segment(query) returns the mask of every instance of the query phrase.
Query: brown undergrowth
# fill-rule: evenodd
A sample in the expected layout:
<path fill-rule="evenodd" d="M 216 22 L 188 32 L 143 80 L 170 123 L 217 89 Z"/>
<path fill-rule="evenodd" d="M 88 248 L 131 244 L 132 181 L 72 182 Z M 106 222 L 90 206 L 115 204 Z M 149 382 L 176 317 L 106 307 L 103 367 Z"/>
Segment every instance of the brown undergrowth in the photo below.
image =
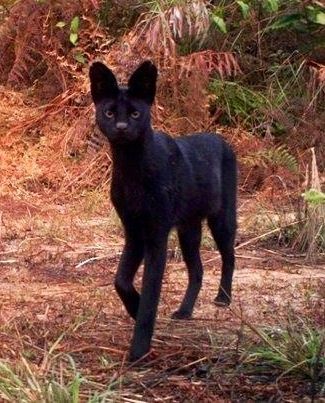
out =
<path fill-rule="evenodd" d="M 121 250 L 121 240 L 118 236 L 110 239 L 101 250 L 94 237 L 88 251 L 79 229 L 78 244 L 69 239 L 69 244 L 58 246 L 55 239 L 51 239 L 51 248 L 44 242 L 30 244 L 27 255 L 24 247 L 0 257 L 8 262 L 2 262 L 1 276 L 0 357 L 21 380 L 20 392 L 35 396 L 45 396 L 47 382 L 57 382 L 64 388 L 79 373 L 82 380 L 80 399 L 85 401 L 97 394 L 110 401 L 126 402 L 130 399 L 146 402 L 153 401 L 178 401 L 201 398 L 205 401 L 244 399 L 298 399 L 311 394 L 311 381 L 302 374 L 291 373 L 281 376 L 281 369 L 266 361 L 257 362 L 253 371 L 247 354 L 261 342 L 253 330 L 278 332 L 287 326 L 289 312 L 292 318 L 307 318 L 310 330 L 324 326 L 323 309 L 323 296 L 324 276 L 322 270 L 301 265 L 293 259 L 271 251 L 246 248 L 237 253 L 237 269 L 234 286 L 234 300 L 231 309 L 217 310 L 212 303 L 218 279 L 219 258 L 216 252 L 203 249 L 202 254 L 205 270 L 204 284 L 195 313 L 195 320 L 188 322 L 176 322 L 167 318 L 179 302 L 186 282 L 186 275 L 182 262 L 171 258 L 167 266 L 157 324 L 150 361 L 135 368 L 125 362 L 132 324 L 123 309 L 113 289 L 114 270 Z M 98 223 L 92 230 L 97 237 L 102 232 Z M 0 368 L 0 392 L 4 377 L 3 368 Z M 41 392 L 32 387 L 36 382 L 41 386 Z M 29 251 L 43 251 L 37 255 Z M 135 282 L 140 286 L 140 278 Z M 97 260 L 89 259 L 95 255 Z"/>
<path fill-rule="evenodd" d="M 75 52 L 82 50 L 86 61 L 90 61 L 99 58 L 108 64 L 124 81 L 141 60 L 150 57 L 160 68 L 157 100 L 153 109 L 153 123 L 156 128 L 174 135 L 183 135 L 189 132 L 204 131 L 220 131 L 235 147 L 240 159 L 241 183 L 243 190 L 258 190 L 267 188 L 266 178 L 279 176 L 292 189 L 297 186 L 300 176 L 286 169 L 287 160 L 274 157 L 277 145 L 271 137 L 260 138 L 240 129 L 225 129 L 218 125 L 219 110 L 209 111 L 210 97 L 207 90 L 209 79 L 216 76 L 227 80 L 243 74 L 237 56 L 231 52 L 218 52 L 211 50 L 203 50 L 180 56 L 176 53 L 176 43 L 171 31 L 163 32 L 163 18 L 173 18 L 168 15 L 151 18 L 149 14 L 143 14 L 136 25 L 114 43 L 104 30 L 95 24 L 93 17 L 97 2 L 87 1 L 83 3 L 73 2 L 66 8 L 59 2 L 52 7 L 51 1 L 31 6 L 19 1 L 10 11 L 9 16 L 2 25 L 3 30 L 15 31 L 13 35 L 4 35 L 3 48 L 13 48 L 16 52 L 12 60 L 18 62 L 17 66 L 8 62 L 1 67 L 3 76 L 2 83 L 12 85 L 11 81 L 28 87 L 33 79 L 23 73 L 34 69 L 35 60 L 29 56 L 29 47 L 35 39 L 20 39 L 20 36 L 32 35 L 39 41 L 48 40 L 34 45 L 42 64 L 46 65 L 44 76 L 38 74 L 35 86 L 20 93 L 10 92 L 6 86 L 1 89 L 0 122 L 1 166 L 9 180 L 2 181 L 1 186 L 5 188 L 4 193 L 9 189 L 19 192 L 20 196 L 41 193 L 50 200 L 69 198 L 83 189 L 94 189 L 109 181 L 110 163 L 109 153 L 105 141 L 95 128 L 87 75 L 87 67 L 74 60 Z M 76 48 L 67 43 L 67 30 L 60 30 L 56 25 L 59 21 L 68 23 L 74 15 L 82 13 L 83 30 Z M 24 30 L 24 22 L 18 23 L 17 16 L 26 13 L 32 13 L 38 22 L 30 26 L 38 32 Z M 57 95 L 39 91 L 37 86 L 43 82 L 58 90 Z M 60 84 L 57 88 L 45 74 L 54 74 L 58 71 L 57 77 L 61 76 Z M 186 32 L 186 25 L 178 28 L 178 35 L 182 38 Z M 156 47 L 163 37 L 167 46 Z M 260 155 L 265 148 L 271 150 L 269 155 Z M 273 186 L 280 190 L 282 186 L 277 186 L 275 178 Z M 205 33 L 204 23 L 200 32 Z M 197 24 L 195 20 L 187 24 Z M 5 71 L 10 65 L 11 71 Z M 45 46 L 53 46 L 50 50 Z"/>
<path fill-rule="evenodd" d="M 85 15 L 86 33 L 79 45 L 87 60 L 100 59 L 106 62 L 123 81 L 142 59 L 150 57 L 160 66 L 157 100 L 153 108 L 153 126 L 174 136 L 196 131 L 219 131 L 236 149 L 240 165 L 239 229 L 237 249 L 237 268 L 234 286 L 234 303 L 230 309 L 218 310 L 211 304 L 218 282 L 220 259 L 208 234 L 204 231 L 202 253 L 205 270 L 204 286 L 198 302 L 194 321 L 177 323 L 168 318 L 179 302 L 186 284 L 186 275 L 175 236 L 171 236 L 168 261 L 158 322 L 150 361 L 136 368 L 125 363 L 132 325 L 113 289 L 113 278 L 123 245 L 122 228 L 108 198 L 111 164 L 109 147 L 95 126 L 86 67 L 77 63 L 73 56 L 78 47 L 66 58 L 57 57 L 64 45 L 71 50 L 65 36 L 56 38 L 37 54 L 45 64 L 33 89 L 28 86 L 33 78 L 26 69 L 26 57 L 8 71 L 0 70 L 6 76 L 0 89 L 0 354 L 0 396 L 10 401 L 68 401 L 73 393 L 82 401 L 150 402 L 155 401 L 208 401 L 267 400 L 290 401 L 310 397 L 321 397 L 324 379 L 318 364 L 310 367 L 320 378 L 285 369 L 266 355 L 257 357 L 254 347 L 267 349 L 263 342 L 273 335 L 285 334 L 293 317 L 298 329 L 307 329 L 299 322 L 304 321 L 311 334 L 321 334 L 324 324 L 324 264 L 322 255 L 311 265 L 304 264 L 304 256 L 295 254 L 288 247 L 295 229 L 296 212 L 305 166 L 303 151 L 296 151 L 293 159 L 270 136 L 258 137 L 239 127 L 224 128 L 218 124 L 219 110 L 209 111 L 208 81 L 211 75 L 229 79 L 242 73 L 237 56 L 230 52 L 201 51 L 182 56 L 170 53 L 170 57 L 150 47 L 150 42 L 130 31 L 113 43 L 104 31 Z M 19 83 L 28 87 L 19 92 L 8 88 Z M 17 27 L 16 38 L 23 35 L 22 25 L 10 22 Z M 36 38 L 25 37 L 17 51 Z M 57 17 L 56 21 L 72 17 L 76 11 L 71 9 L 69 15 Z M 318 359 L 317 343 L 314 355 L 307 360 Z M 47 74 L 55 76 L 55 86 Z M 289 361 L 289 369 L 299 364 Z M 38 64 L 35 56 L 29 62 Z M 46 83 L 54 92 L 47 92 Z"/>

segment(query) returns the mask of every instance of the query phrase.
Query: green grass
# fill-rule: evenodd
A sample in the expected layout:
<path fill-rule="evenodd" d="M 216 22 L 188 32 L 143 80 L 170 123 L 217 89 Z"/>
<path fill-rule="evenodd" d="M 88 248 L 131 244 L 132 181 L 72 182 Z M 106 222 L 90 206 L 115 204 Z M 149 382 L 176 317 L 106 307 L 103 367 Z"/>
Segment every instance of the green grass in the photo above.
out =
<path fill-rule="evenodd" d="M 213 103 L 222 108 L 224 112 L 223 119 L 223 124 L 236 124 L 240 123 L 247 128 L 255 128 L 262 125 L 265 121 L 266 117 L 266 111 L 272 109 L 272 105 L 268 98 L 260 91 L 256 91 L 238 82 L 215 79 L 210 83 L 210 90 L 214 97 Z"/>
<path fill-rule="evenodd" d="M 51 403 L 69 403 L 88 402 L 94 403 L 106 401 L 112 401 L 119 395 L 118 387 L 123 379 L 118 377 L 107 384 L 92 381 L 81 374 L 77 367 L 76 363 L 71 355 L 63 353 L 55 353 L 56 345 L 64 338 L 64 332 L 57 340 L 49 350 L 46 356 L 40 365 L 36 365 L 26 358 L 21 354 L 19 358 L 14 364 L 4 360 L 0 360 L 0 401 L 32 403 L 38 402 Z"/>
<path fill-rule="evenodd" d="M 118 395 L 119 391 L 115 390 L 115 386 L 119 381 L 114 382 L 109 385 L 103 385 L 90 381 L 79 373 L 73 360 L 69 355 L 64 356 L 70 364 L 70 368 L 62 368 L 63 360 L 61 356 L 59 369 L 55 369 L 44 375 L 40 369 L 34 366 L 23 357 L 21 357 L 19 362 L 14 365 L 9 363 L 4 360 L 0 361 L 0 399 L 3 401 L 25 403 L 33 403 L 37 402 L 52 403 L 72 403 L 85 402 L 94 403 L 108 401 L 114 401 Z"/>
<path fill-rule="evenodd" d="M 312 327 L 305 321 L 299 318 L 295 318 L 295 322 L 289 319 L 285 327 L 271 327 L 259 329 L 251 325 L 249 327 L 258 337 L 258 342 L 251 347 L 244 351 L 242 358 L 243 367 L 249 368 L 255 372 L 273 371 L 277 374 L 277 382 L 285 376 L 297 376 L 310 382 L 314 393 L 325 393 L 325 331 Z"/>
<path fill-rule="evenodd" d="M 5 401 L 14 402 L 39 402 L 76 403 L 80 401 L 80 385 L 86 381 L 82 377 L 76 370 L 73 360 L 69 357 L 71 368 L 69 376 L 66 376 L 63 371 L 57 374 L 54 373 L 44 377 L 39 369 L 35 367 L 21 355 L 20 362 L 14 365 L 8 363 L 4 361 L 0 361 L 0 398 Z"/>

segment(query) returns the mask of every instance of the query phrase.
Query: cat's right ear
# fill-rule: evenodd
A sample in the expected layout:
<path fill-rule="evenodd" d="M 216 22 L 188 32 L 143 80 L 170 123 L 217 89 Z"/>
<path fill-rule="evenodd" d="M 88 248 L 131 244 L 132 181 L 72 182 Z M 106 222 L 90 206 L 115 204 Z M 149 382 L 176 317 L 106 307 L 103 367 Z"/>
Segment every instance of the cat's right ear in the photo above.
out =
<path fill-rule="evenodd" d="M 94 62 L 90 67 L 89 74 L 91 86 L 91 92 L 92 98 L 95 104 L 96 104 L 105 98 L 115 98 L 117 95 L 119 90 L 117 81 L 112 71 L 101 62 Z"/>

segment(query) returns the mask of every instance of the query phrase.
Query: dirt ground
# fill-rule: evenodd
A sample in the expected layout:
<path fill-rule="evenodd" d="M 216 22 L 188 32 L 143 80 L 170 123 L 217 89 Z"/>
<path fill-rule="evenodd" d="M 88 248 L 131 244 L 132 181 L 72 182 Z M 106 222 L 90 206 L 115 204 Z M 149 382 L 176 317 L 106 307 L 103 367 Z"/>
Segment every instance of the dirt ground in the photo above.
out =
<path fill-rule="evenodd" d="M 156 104 L 153 108 L 153 125 L 173 135 L 203 130 L 220 131 L 236 150 L 241 167 L 238 234 L 232 305 L 227 308 L 218 308 L 213 304 L 220 278 L 220 257 L 207 231 L 203 230 L 202 257 L 205 270 L 203 286 L 191 321 L 171 321 L 170 316 L 180 303 L 186 288 L 187 274 L 173 233 L 170 239 L 168 260 L 151 353 L 148 359 L 135 365 L 127 364 L 127 356 L 133 325 L 113 287 L 114 276 L 123 246 L 122 228 L 109 202 L 108 189 L 111 161 L 107 145 L 96 131 L 89 91 L 88 68 L 82 69 L 73 57 L 72 63 L 45 49 L 44 54 L 50 65 L 67 74 L 67 83 L 62 74 L 62 88 L 47 76 L 31 87 L 19 92 L 0 85 L 0 403 L 3 395 L 10 402 L 78 403 L 123 402 L 265 402 L 324 401 L 325 379 L 313 379 L 301 370 L 305 351 L 298 359 L 298 369 L 289 361 L 290 371 L 265 358 L 259 359 L 251 353 L 265 344 L 266 333 L 275 344 L 279 335 L 287 333 L 292 343 L 281 347 L 288 350 L 283 355 L 299 355 L 301 346 L 290 333 L 292 326 L 318 336 L 325 328 L 325 267 L 324 254 L 311 262 L 278 242 L 282 224 L 291 230 L 292 216 L 297 217 L 292 200 L 301 199 L 301 183 L 305 178 L 306 166 L 302 162 L 299 173 L 292 173 L 275 158 L 278 144 L 266 136 L 262 138 L 247 132 L 241 127 L 219 127 L 208 111 L 209 95 L 201 92 L 210 71 L 197 77 L 188 74 L 175 93 L 170 93 L 171 84 L 179 77 L 176 69 L 162 66 Z M 80 35 L 80 47 L 92 53 L 97 45 L 108 63 L 126 73 L 138 57 L 123 39 L 120 45 L 99 32 L 97 27 L 91 25 L 83 43 Z M 291 142 L 314 144 L 321 135 L 317 118 L 313 124 L 296 130 Z M 310 160 L 303 149 L 296 152 L 300 162 Z M 29 54 L 29 46 L 21 48 L 27 56 L 16 60 L 23 66 Z M 34 25 L 30 23 L 35 39 L 45 43 L 42 31 L 34 35 Z M 141 268 L 135 283 L 141 287 Z M 91 20 L 83 18 L 81 22 L 91 24 Z M 307 131 L 310 135 L 300 136 Z"/>
<path fill-rule="evenodd" d="M 85 402 L 91 388 L 101 393 L 106 390 L 105 401 L 132 402 L 171 401 L 296 401 L 311 394 L 309 381 L 290 375 L 279 377 L 280 373 L 273 369 L 254 371 L 244 365 L 243 360 L 247 346 L 257 341 L 250 327 L 273 328 L 285 326 L 289 315 L 306 319 L 319 327 L 324 327 L 325 272 L 323 262 L 307 265 L 302 257 L 290 255 L 288 251 L 268 248 L 254 242 L 242 245 L 251 238 L 240 233 L 237 251 L 237 266 L 234 279 L 233 302 L 230 308 L 221 309 L 214 306 L 212 302 L 217 290 L 220 274 L 220 260 L 217 252 L 203 242 L 202 255 L 205 269 L 204 282 L 195 310 L 194 319 L 190 321 L 172 321 L 170 315 L 180 302 L 186 286 L 186 272 L 177 247 L 171 244 L 150 360 L 135 368 L 127 364 L 126 359 L 133 323 L 126 313 L 113 287 L 113 279 L 123 243 L 120 229 L 112 226 L 112 215 L 105 213 L 107 206 L 104 201 L 97 211 L 83 215 L 79 206 L 49 205 L 17 198 L 1 197 L 0 202 L 1 219 L 0 276 L 0 359 L 17 364 L 23 357 L 27 359 L 34 371 L 41 376 L 54 376 L 58 366 L 66 365 L 65 356 L 71 357 L 79 372 L 93 384 L 84 392 Z M 240 208 L 240 223 L 246 213 Z M 136 281 L 140 286 L 141 272 Z"/>

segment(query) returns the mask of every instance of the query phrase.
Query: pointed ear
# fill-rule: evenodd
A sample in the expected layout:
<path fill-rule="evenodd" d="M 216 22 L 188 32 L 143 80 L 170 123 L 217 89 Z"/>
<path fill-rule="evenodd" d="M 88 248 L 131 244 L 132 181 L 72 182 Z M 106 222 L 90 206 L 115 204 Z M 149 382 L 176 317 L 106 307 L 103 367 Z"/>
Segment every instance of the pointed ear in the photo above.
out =
<path fill-rule="evenodd" d="M 128 82 L 128 93 L 132 96 L 136 98 L 142 99 L 150 105 L 153 103 L 156 91 L 157 69 L 154 64 L 149 61 L 145 61 L 139 66 L 131 76 Z"/>
<path fill-rule="evenodd" d="M 117 81 L 112 71 L 108 68 L 101 62 L 94 62 L 90 67 L 89 74 L 91 86 L 91 92 L 94 103 L 96 104 L 104 98 L 113 98 L 117 96 L 119 90 Z"/>

